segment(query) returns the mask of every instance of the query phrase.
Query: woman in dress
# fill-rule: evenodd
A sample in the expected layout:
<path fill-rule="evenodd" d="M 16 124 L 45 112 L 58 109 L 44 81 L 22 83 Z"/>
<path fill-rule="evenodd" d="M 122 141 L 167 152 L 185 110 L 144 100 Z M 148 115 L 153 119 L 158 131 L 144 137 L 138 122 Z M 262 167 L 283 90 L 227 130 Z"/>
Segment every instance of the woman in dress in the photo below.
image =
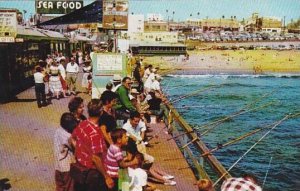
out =
<path fill-rule="evenodd" d="M 59 75 L 59 70 L 58 65 L 56 61 L 53 61 L 51 66 L 50 67 L 50 75 L 51 75 L 49 79 L 49 82 L 50 90 L 56 98 L 57 99 L 59 99 L 60 93 L 63 91 L 62 86 Z"/>
<path fill-rule="evenodd" d="M 83 71 L 84 73 L 82 79 L 82 87 L 86 89 L 86 93 L 89 93 L 89 85 L 88 76 L 91 75 L 92 71 L 92 66 L 90 65 L 91 61 L 92 60 L 86 60 L 85 62 L 85 66 L 83 67 Z"/>

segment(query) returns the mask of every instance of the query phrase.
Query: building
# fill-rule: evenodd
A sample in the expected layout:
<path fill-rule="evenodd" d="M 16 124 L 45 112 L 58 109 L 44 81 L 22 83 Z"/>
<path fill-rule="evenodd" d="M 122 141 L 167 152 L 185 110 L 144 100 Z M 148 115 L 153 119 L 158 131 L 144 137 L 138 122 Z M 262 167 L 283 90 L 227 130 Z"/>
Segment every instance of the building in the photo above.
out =
<path fill-rule="evenodd" d="M 144 26 L 144 31 L 146 32 L 150 32 L 154 31 L 157 32 L 159 31 L 164 32 L 169 31 L 169 23 L 165 21 L 145 21 Z"/>
<path fill-rule="evenodd" d="M 201 24 L 203 31 L 208 31 L 206 30 L 212 31 L 210 30 L 217 31 L 225 30 L 232 31 L 238 31 L 239 29 L 240 24 L 239 24 L 238 20 L 234 17 L 228 19 L 221 17 L 223 18 L 215 19 L 211 19 L 207 18 L 202 20 L 201 23 Z"/>
<path fill-rule="evenodd" d="M 200 19 L 190 18 L 191 19 L 187 19 L 185 23 L 187 25 L 185 26 L 196 28 L 201 28 L 201 23 L 202 23 Z"/>
<path fill-rule="evenodd" d="M 131 22 L 128 22 L 128 32 L 144 32 L 144 15 L 128 15 L 128 20 Z"/>
<path fill-rule="evenodd" d="M 280 18 L 274 17 L 261 17 L 260 20 L 261 24 L 260 28 L 261 26 L 261 31 L 268 32 L 270 32 L 281 33 L 282 29 L 282 23 Z"/>
<path fill-rule="evenodd" d="M 251 17 L 245 20 L 245 30 L 251 32 L 259 31 L 268 32 L 272 32 L 281 33 L 282 29 L 282 23 L 280 18 L 274 17 L 260 17 L 258 13 L 253 13 Z"/>

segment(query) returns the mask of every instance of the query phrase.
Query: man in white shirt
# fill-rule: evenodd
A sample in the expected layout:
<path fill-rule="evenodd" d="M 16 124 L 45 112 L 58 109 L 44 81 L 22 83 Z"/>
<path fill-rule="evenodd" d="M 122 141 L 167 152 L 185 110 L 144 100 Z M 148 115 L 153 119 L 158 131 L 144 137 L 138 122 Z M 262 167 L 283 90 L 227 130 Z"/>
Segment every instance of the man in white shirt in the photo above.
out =
<path fill-rule="evenodd" d="M 151 72 L 153 68 L 153 66 L 152 65 L 148 65 L 148 68 L 145 70 L 143 78 L 143 82 L 145 82 L 148 78 L 151 73 Z M 142 65 L 141 66 L 142 68 Z"/>
<path fill-rule="evenodd" d="M 36 96 L 38 107 L 39 108 L 40 108 L 47 105 L 46 100 L 45 89 L 44 78 L 44 74 L 42 72 L 42 68 L 38 66 L 36 69 L 36 72 L 34 73 L 35 89 Z"/>
<path fill-rule="evenodd" d="M 75 93 L 76 89 L 76 84 L 77 76 L 79 71 L 79 67 L 77 63 L 75 61 L 74 57 L 71 57 L 70 62 L 67 64 L 66 69 L 66 78 L 68 86 L 68 91 L 69 95 L 70 93 L 77 94 Z"/>
<path fill-rule="evenodd" d="M 155 78 L 150 87 L 151 90 L 156 91 L 160 91 L 158 92 L 162 93 L 161 90 L 160 84 L 161 78 L 159 75 L 155 75 Z"/>
<path fill-rule="evenodd" d="M 122 128 L 126 130 L 127 131 L 127 135 L 136 142 L 142 142 L 145 136 L 146 127 L 145 123 L 141 121 L 141 117 L 139 113 L 136 111 L 133 112 L 131 112 L 130 117 L 127 121 L 123 126 Z"/>
<path fill-rule="evenodd" d="M 155 79 L 156 72 L 157 70 L 153 68 L 151 71 L 150 75 L 148 77 L 144 83 L 144 89 L 146 93 L 149 93 L 151 89 L 152 84 Z"/>

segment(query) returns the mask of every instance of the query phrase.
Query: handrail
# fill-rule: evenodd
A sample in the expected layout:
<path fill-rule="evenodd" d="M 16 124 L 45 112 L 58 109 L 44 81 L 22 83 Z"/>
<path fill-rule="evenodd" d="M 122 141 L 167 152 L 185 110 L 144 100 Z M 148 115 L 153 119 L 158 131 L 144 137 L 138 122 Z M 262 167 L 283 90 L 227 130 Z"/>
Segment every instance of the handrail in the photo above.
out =
<path fill-rule="evenodd" d="M 201 178 L 203 178 L 211 180 L 209 176 L 205 170 L 202 165 L 200 165 L 197 159 L 196 160 L 190 148 L 188 147 L 186 147 L 185 150 L 192 160 L 194 165 L 195 165 L 195 167 L 199 174 Z M 184 143 L 183 138 L 182 136 L 181 139 L 177 139 L 179 140 L 181 145 L 185 144 Z M 178 133 L 178 129 L 174 126 L 173 126 L 176 130 Z"/>
<path fill-rule="evenodd" d="M 186 134 L 191 140 L 198 139 L 192 143 L 195 145 L 202 153 L 210 152 L 209 151 L 209 150 L 206 146 L 197 135 L 194 131 L 193 133 L 193 128 L 184 120 L 173 106 L 172 104 L 168 103 L 166 105 L 169 110 L 171 110 L 171 112 L 178 123 L 186 132 L 190 132 L 191 133 Z M 231 176 L 224 167 L 216 158 L 214 155 L 209 155 L 204 159 L 206 159 L 214 170 L 221 176 L 223 175 L 224 177 L 222 177 L 226 179 L 231 177 Z M 225 174 L 226 174 L 225 177 L 224 174 Z"/>

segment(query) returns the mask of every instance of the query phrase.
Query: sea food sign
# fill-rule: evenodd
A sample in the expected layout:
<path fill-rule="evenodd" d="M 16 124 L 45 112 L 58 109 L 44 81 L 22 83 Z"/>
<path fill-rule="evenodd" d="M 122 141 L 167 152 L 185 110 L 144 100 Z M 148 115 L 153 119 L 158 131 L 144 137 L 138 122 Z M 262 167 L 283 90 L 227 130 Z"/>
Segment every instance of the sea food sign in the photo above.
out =
<path fill-rule="evenodd" d="M 83 1 L 76 0 L 70 1 L 61 1 L 57 0 L 47 1 L 42 1 L 36 0 L 35 2 L 36 12 L 40 14 L 66 14 L 83 7 Z"/>
<path fill-rule="evenodd" d="M 17 13 L 14 11 L 10 11 L 0 10 L 0 43 L 3 42 L 14 42 L 17 35 Z"/>

